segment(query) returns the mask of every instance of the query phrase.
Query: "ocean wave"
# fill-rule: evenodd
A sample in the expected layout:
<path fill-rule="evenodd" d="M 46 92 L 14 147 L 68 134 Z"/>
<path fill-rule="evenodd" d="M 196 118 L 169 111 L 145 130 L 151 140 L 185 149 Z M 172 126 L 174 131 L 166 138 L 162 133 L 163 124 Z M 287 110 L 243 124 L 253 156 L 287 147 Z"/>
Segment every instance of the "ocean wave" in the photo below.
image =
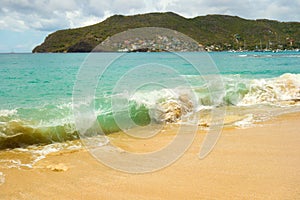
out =
<path fill-rule="evenodd" d="M 265 104 L 281 106 L 292 106 L 297 104 L 300 100 L 300 74 L 293 74 L 287 73 L 277 77 L 273 78 L 251 79 L 243 78 L 238 75 L 229 75 L 223 76 L 224 87 L 224 91 L 223 96 L 220 101 L 214 101 L 211 91 L 215 91 L 213 87 L 209 88 L 208 86 L 204 85 L 193 88 L 198 97 L 198 101 L 201 105 L 216 106 L 226 106 L 230 105 L 239 106 L 250 106 L 260 104 Z"/>
<path fill-rule="evenodd" d="M 99 125 L 100 129 L 92 135 L 103 133 L 107 134 L 117 132 L 125 127 L 120 128 L 116 118 L 125 120 L 129 117 L 134 123 L 128 125 L 127 130 L 136 126 L 146 126 L 152 123 L 179 123 L 183 118 L 187 118 L 202 111 L 224 106 L 243 107 L 252 107 L 256 105 L 264 105 L 284 107 L 290 107 L 299 105 L 300 101 L 300 74 L 291 74 L 287 73 L 275 78 L 261 79 L 247 79 L 237 75 L 225 75 L 222 77 L 224 84 L 224 91 L 214 94 L 214 80 L 208 83 L 203 83 L 203 77 L 198 76 L 187 76 L 186 79 L 192 79 L 192 83 L 191 88 L 167 88 L 158 90 L 144 91 L 139 91 L 129 97 L 125 95 L 114 94 L 96 98 L 92 101 L 81 103 L 93 103 L 96 116 L 96 121 Z M 62 104 L 51 104 L 38 107 L 28 108 L 15 108 L 10 110 L 6 109 L 0 110 L 0 149 L 20 147 L 35 144 L 47 144 L 78 139 L 79 137 L 74 118 L 72 109 L 76 106 L 70 102 L 66 102 Z M 125 98 L 127 105 L 120 105 L 118 103 L 116 108 L 112 103 L 112 98 Z M 236 124 L 242 126 L 256 121 L 255 120 L 247 120 Z M 197 80 L 202 83 L 197 85 Z M 201 123 L 206 124 L 209 122 L 202 122 Z"/>
<path fill-rule="evenodd" d="M 79 137 L 72 111 L 72 105 L 68 104 L 62 105 L 50 105 L 33 108 L 19 108 L 13 111 L 5 111 L 5 113 L 11 113 L 10 117 L 1 118 L 0 127 L 0 149 L 20 147 L 35 144 L 48 144 L 58 142 L 62 142 L 70 140 L 78 139 Z M 169 90 L 164 90 L 162 91 L 155 91 L 144 93 L 139 93 L 128 99 L 128 105 L 124 105 L 126 110 L 116 110 L 112 107 L 107 106 L 102 106 L 94 110 L 97 116 L 96 122 L 98 122 L 100 129 L 96 129 L 100 131 L 92 134 L 93 135 L 103 133 L 108 134 L 122 130 L 116 120 L 116 118 L 127 120 L 129 113 L 129 116 L 136 126 L 145 126 L 151 123 L 173 123 L 179 121 L 182 117 L 191 113 L 194 109 L 194 102 L 191 101 L 192 97 L 185 93 L 180 94 L 172 92 Z M 127 128 L 134 128 L 134 126 L 126 127 Z M 97 99 L 103 101 L 103 99 Z"/>
<path fill-rule="evenodd" d="M 284 54 L 271 53 L 273 54 L 242 54 L 236 55 L 241 58 L 245 57 L 244 58 L 248 57 L 257 58 L 300 58 L 300 55 L 298 53 L 294 54 L 288 54 L 282 53 Z"/>
<path fill-rule="evenodd" d="M 265 103 L 275 105 L 284 106 L 293 105 L 300 101 L 300 74 L 291 74 L 287 73 L 280 76 L 280 77 L 269 79 L 256 79 L 251 81 L 247 88 L 248 91 L 237 105 L 251 105 Z"/>
<path fill-rule="evenodd" d="M 156 90 L 148 92 L 143 92 L 137 93 L 131 97 L 130 101 L 134 102 L 135 106 L 133 107 L 138 107 L 145 106 L 149 111 L 150 118 L 151 118 L 158 122 L 175 122 L 182 117 L 194 112 L 198 109 L 195 97 L 191 92 L 192 91 L 182 88 L 176 88 L 174 89 L 168 89 Z"/>
<path fill-rule="evenodd" d="M 42 126 L 31 123 L 27 121 L 15 120 L 11 120 L 6 122 L 2 122 L 0 125 L 0 148 L 2 149 L 7 148 L 11 148 L 20 147 L 33 144 L 47 144 L 55 142 L 62 142 L 64 141 L 78 139 L 78 135 L 73 124 L 62 124 L 55 126 Z"/>

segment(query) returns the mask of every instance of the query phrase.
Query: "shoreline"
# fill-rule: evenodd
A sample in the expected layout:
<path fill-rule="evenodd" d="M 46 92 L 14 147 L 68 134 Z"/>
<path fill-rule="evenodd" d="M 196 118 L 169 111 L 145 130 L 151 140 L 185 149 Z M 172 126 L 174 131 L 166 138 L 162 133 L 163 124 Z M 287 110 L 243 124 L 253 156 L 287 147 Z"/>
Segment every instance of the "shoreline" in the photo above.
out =
<path fill-rule="evenodd" d="M 208 50 L 201 51 L 197 51 L 199 52 L 216 53 L 218 52 L 223 53 L 225 52 L 232 53 L 273 53 L 293 52 L 300 52 L 300 49 L 296 48 L 297 49 L 280 49 L 264 50 L 260 51 L 254 50 L 241 50 L 237 49 L 221 50 L 213 50 L 207 51 Z M 119 51 L 109 52 L 81 52 L 77 51 L 79 52 L 0 52 L 0 54 L 76 54 L 80 53 L 80 54 L 99 53 L 136 53 L 134 52 L 123 52 Z M 164 53 L 164 51 L 160 52 L 155 51 L 153 52 L 145 52 L 148 53 Z M 170 51 L 172 52 L 186 53 L 182 51 Z M 198 52 L 196 51 L 186 51 L 189 52 Z M 140 53 L 144 53 L 142 52 L 137 52 Z"/>
<path fill-rule="evenodd" d="M 0 187 L 0 196 L 5 199 L 47 199 L 51 198 L 62 199 L 254 199 L 295 199 L 300 198 L 300 167 L 300 134 L 298 129 L 300 118 L 300 112 L 278 116 L 273 119 L 259 123 L 257 126 L 244 129 L 228 127 L 224 128 L 220 138 L 212 152 L 205 158 L 201 160 L 197 156 L 205 135 L 203 130 L 198 131 L 192 144 L 182 157 L 173 164 L 156 172 L 136 175 L 116 171 L 105 166 L 93 158 L 85 149 L 61 151 L 48 154 L 46 158 L 36 163 L 33 169 L 14 169 L 0 168 L 5 181 Z M 145 144 L 115 135 L 114 143 L 132 150 L 142 148 Z M 171 128 L 159 136 L 159 142 L 146 143 L 146 149 L 152 150 L 167 143 L 174 133 Z"/>

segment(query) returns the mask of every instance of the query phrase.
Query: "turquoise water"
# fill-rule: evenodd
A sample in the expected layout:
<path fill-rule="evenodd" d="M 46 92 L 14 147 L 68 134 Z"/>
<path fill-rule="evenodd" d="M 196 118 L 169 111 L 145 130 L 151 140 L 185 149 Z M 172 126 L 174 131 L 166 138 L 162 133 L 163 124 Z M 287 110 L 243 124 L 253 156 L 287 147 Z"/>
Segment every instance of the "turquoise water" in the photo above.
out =
<path fill-rule="evenodd" d="M 225 106 L 234 112 L 254 113 L 254 109 L 243 111 L 247 108 L 259 107 L 263 110 L 271 109 L 277 112 L 279 108 L 287 108 L 296 107 L 300 97 L 300 52 L 289 52 L 269 53 L 248 52 L 234 53 L 224 52 L 207 54 L 201 53 L 184 53 L 180 54 L 166 53 L 132 53 L 128 54 L 108 53 L 96 53 L 91 56 L 83 53 L 65 54 L 0 54 L 0 148 L 13 147 L 30 144 L 56 142 L 74 139 L 78 137 L 74 122 L 72 97 L 77 94 L 81 94 L 77 101 L 87 101 L 92 93 L 92 101 L 90 102 L 94 109 L 103 132 L 110 133 L 120 130 L 115 121 L 112 109 L 113 103 L 117 104 L 117 114 L 121 119 L 127 109 L 136 126 L 144 126 L 151 122 L 160 123 L 175 123 L 179 121 L 182 115 L 216 107 Z M 215 79 L 216 71 L 210 69 L 215 65 L 218 70 L 224 86 L 224 91 L 217 97 L 212 94 L 217 86 L 220 79 Z M 199 73 L 186 58 L 194 61 L 203 65 Z M 114 60 L 102 75 L 97 74 L 103 65 Z M 128 95 L 128 89 L 136 87 L 133 92 Z M 78 74 L 80 69 L 86 69 L 81 72 L 82 78 Z M 92 60 L 93 56 L 97 57 L 97 63 Z M 75 87 L 77 83 L 81 83 L 79 87 Z M 205 57 L 204 62 L 200 59 Z M 149 83 L 142 85 L 145 81 Z M 87 64 L 89 68 L 85 68 Z"/>

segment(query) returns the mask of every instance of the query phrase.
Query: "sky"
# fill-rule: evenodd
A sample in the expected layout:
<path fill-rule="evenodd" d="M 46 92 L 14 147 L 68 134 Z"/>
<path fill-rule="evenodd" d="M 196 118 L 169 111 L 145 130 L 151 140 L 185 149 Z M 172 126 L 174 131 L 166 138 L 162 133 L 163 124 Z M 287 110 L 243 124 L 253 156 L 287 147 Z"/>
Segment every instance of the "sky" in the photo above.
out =
<path fill-rule="evenodd" d="M 269 19 L 281 21 L 300 21 L 300 0 L 0 0 L 0 53 L 9 52 L 30 52 L 37 45 L 42 43 L 47 35 L 57 30 L 80 27 L 97 23 L 102 21 L 115 14 L 129 15 L 153 12 L 164 12 L 171 11 L 188 18 L 210 14 L 222 14 L 238 16 L 248 19 Z"/>

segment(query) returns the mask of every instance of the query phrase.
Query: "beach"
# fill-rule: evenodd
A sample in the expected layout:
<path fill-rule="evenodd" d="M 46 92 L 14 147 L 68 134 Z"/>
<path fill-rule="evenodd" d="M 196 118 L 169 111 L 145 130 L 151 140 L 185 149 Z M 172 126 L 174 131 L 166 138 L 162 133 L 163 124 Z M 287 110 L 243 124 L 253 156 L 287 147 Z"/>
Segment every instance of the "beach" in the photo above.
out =
<path fill-rule="evenodd" d="M 200 160 L 198 156 L 200 146 L 206 134 L 204 130 L 199 130 L 191 147 L 186 151 L 182 157 L 173 164 L 156 172 L 141 174 L 132 174 L 116 171 L 100 163 L 95 159 L 83 148 L 61 151 L 48 154 L 47 157 L 37 162 L 32 169 L 0 168 L 6 181 L 0 187 L 0 193 L 1 199 L 296 199 L 300 198 L 300 172 L 299 168 L 300 162 L 300 138 L 298 125 L 300 118 L 300 112 L 282 115 L 248 128 L 241 128 L 225 127 L 217 144 L 208 156 Z M 154 149 L 166 142 L 174 133 L 171 128 L 158 138 L 160 142 L 145 144 L 150 149 Z M 122 146 L 122 142 L 126 142 L 127 150 L 135 146 L 135 141 L 117 136 L 114 141 L 116 145 Z M 142 148 L 140 144 L 136 144 L 137 148 Z"/>
<path fill-rule="evenodd" d="M 231 200 L 250 199 L 267 200 L 300 199 L 300 29 L 299 14 L 300 0 L 287 3 L 268 0 L 259 2 L 207 1 L 130 1 L 96 2 L 60 1 L 48 0 L 37 3 L 26 1 L 3 1 L 1 10 L 0 55 L 0 200 L 57 200 L 74 199 L 95 200 L 195 200 L 202 199 Z"/>
<path fill-rule="evenodd" d="M 0 54 L 2 61 L 0 65 L 1 94 L 0 103 L 0 199 L 300 199 L 300 156 L 300 138 L 299 131 L 300 109 L 300 85 L 299 52 L 287 51 L 278 53 L 258 52 L 215 52 L 211 53 L 199 52 L 167 53 L 130 53 L 122 55 L 118 53 L 64 54 Z M 200 149 L 207 149 L 213 147 L 212 151 L 204 158 L 200 160 Z M 221 127 L 221 132 L 219 140 L 214 131 Z M 110 63 L 111 59 L 115 61 L 107 68 L 101 64 Z M 206 142 L 207 135 L 214 139 Z"/>

